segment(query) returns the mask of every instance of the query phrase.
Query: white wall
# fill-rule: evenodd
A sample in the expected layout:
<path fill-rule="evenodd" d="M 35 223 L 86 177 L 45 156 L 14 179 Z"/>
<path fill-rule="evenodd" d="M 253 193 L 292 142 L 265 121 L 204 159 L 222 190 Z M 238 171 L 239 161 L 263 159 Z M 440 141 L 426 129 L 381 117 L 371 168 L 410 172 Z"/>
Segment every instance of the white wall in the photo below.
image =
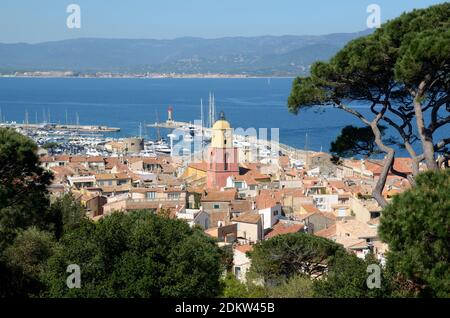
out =
<path fill-rule="evenodd" d="M 281 205 L 278 204 L 274 206 L 269 208 L 259 210 L 258 213 L 263 216 L 262 221 L 263 219 L 263 228 L 264 230 L 269 229 L 277 222 L 281 215 L 281 209 L 282 211 Z M 277 215 L 273 215 L 275 210 Z"/>

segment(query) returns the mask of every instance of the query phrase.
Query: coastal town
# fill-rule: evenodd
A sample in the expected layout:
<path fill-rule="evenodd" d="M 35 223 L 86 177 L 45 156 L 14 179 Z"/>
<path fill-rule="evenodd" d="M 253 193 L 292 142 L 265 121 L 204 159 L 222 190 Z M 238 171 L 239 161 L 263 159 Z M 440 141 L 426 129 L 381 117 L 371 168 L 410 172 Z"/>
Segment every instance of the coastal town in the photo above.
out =
<path fill-rule="evenodd" d="M 116 1 L 4 3 L 0 12 L 4 32 L 0 34 L 0 302 L 17 312 L 26 309 L 47 314 L 86 314 L 83 304 L 104 314 L 108 309 L 119 315 L 140 311 L 199 315 L 260 313 L 316 315 L 324 310 L 361 314 L 398 303 L 402 309 L 434 308 L 450 296 L 450 1 L 395 2 L 382 0 L 375 3 L 324 1 L 171 1 L 133 1 L 133 5 Z"/>
<path fill-rule="evenodd" d="M 332 240 L 363 259 L 372 252 L 383 265 L 388 246 L 378 238 L 377 228 L 382 209 L 370 195 L 382 171 L 382 160 L 366 159 L 345 159 L 338 165 L 333 163 L 329 153 L 287 149 L 280 144 L 278 152 L 266 147 L 255 147 L 257 141 L 244 142 L 247 138 L 233 134 L 232 124 L 226 120 L 225 114 L 221 113 L 219 119 L 214 121 L 211 128 L 205 129 L 208 133 L 200 153 L 179 154 L 172 151 L 173 143 L 155 151 L 156 142 L 150 142 L 138 137 L 112 141 L 104 140 L 95 144 L 95 153 L 90 152 L 54 153 L 50 150 L 39 147 L 40 164 L 53 173 L 54 178 L 49 190 L 53 199 L 69 194 L 84 207 L 88 217 L 97 221 L 115 212 L 128 213 L 139 209 L 171 218 L 184 220 L 191 226 L 201 227 L 206 234 L 214 238 L 220 246 L 230 246 L 233 252 L 233 274 L 244 283 L 251 263 L 247 253 L 257 243 L 282 234 L 302 232 Z M 407 179 L 389 174 L 383 194 L 387 200 L 410 187 Z M 407 175 L 413 172 L 411 158 L 395 158 L 395 169 Z M 170 107 L 167 121 L 159 126 L 175 126 Z M 15 128 L 24 134 L 24 127 Z"/>

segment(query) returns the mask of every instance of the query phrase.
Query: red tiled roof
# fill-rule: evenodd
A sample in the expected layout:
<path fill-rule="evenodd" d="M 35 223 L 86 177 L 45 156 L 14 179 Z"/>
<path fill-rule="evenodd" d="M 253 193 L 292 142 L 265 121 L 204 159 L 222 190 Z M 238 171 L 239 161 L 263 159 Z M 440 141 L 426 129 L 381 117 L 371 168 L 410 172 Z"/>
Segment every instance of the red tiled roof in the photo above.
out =
<path fill-rule="evenodd" d="M 207 162 L 201 162 L 197 163 L 190 163 L 188 166 L 188 167 L 198 170 L 206 172 L 207 170 Z"/>
<path fill-rule="evenodd" d="M 308 213 L 315 213 L 321 211 L 318 208 L 313 205 L 309 204 L 304 204 L 302 205 L 301 205 L 304 210 Z"/>
<path fill-rule="evenodd" d="M 244 213 L 233 219 L 230 221 L 235 222 L 250 223 L 255 224 L 259 222 L 262 216 L 257 213 L 249 212 L 248 213 Z"/>
<path fill-rule="evenodd" d="M 237 193 L 235 189 L 231 190 L 219 191 L 206 191 L 203 193 L 201 201 L 208 202 L 230 202 L 236 199 Z"/>
<path fill-rule="evenodd" d="M 269 233 L 264 237 L 269 238 L 271 238 L 280 235 L 291 233 L 295 233 L 299 232 L 304 228 L 304 224 L 297 224 L 293 223 L 293 224 L 282 222 L 278 222 L 278 223 L 274 225 Z"/>
<path fill-rule="evenodd" d="M 243 253 L 249 252 L 253 250 L 253 245 L 245 244 L 247 245 L 238 245 L 234 247 L 234 249 L 239 251 Z"/>
<path fill-rule="evenodd" d="M 334 224 L 326 228 L 321 230 L 314 233 L 314 235 L 326 238 L 330 238 L 334 236 L 336 236 L 336 225 Z"/>
<path fill-rule="evenodd" d="M 276 205 L 281 202 L 281 192 L 272 190 L 262 189 L 256 199 L 256 205 L 258 209 L 264 209 L 272 207 Z"/>

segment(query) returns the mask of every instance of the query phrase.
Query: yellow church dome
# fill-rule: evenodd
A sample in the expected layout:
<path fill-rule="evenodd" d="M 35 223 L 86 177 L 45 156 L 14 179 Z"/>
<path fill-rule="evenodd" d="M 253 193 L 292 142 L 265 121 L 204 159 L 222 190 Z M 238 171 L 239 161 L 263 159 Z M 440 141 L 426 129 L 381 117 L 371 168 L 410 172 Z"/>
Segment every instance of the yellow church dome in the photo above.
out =
<path fill-rule="evenodd" d="M 229 122 L 225 120 L 219 120 L 214 123 L 213 128 L 215 130 L 219 130 L 230 129 L 231 127 Z"/>
<path fill-rule="evenodd" d="M 221 112 L 220 117 L 220 119 L 215 122 L 212 129 L 217 130 L 222 130 L 229 129 L 231 128 L 230 124 L 226 119 L 225 121 L 225 116 L 223 112 Z"/>

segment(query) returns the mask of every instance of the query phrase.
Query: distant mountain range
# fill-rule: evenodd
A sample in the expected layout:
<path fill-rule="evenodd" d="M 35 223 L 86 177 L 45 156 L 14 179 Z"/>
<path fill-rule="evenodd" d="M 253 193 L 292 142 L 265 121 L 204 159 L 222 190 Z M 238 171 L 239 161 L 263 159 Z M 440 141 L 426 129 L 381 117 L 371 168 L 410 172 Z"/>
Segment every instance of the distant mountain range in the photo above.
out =
<path fill-rule="evenodd" d="M 32 44 L 21 43 L 13 44 L 0 44 L 0 72 L 4 73 L 30 71 L 70 71 L 84 73 L 106 72 L 123 73 L 184 73 L 188 74 L 199 73 L 210 73 L 255 75 L 290 76 L 308 73 L 312 63 L 317 60 L 327 60 L 352 39 L 369 34 L 370 30 L 354 33 L 340 33 L 316 36 L 291 36 L 228 37 L 213 39 L 187 37 L 170 40 L 85 38 Z"/>

